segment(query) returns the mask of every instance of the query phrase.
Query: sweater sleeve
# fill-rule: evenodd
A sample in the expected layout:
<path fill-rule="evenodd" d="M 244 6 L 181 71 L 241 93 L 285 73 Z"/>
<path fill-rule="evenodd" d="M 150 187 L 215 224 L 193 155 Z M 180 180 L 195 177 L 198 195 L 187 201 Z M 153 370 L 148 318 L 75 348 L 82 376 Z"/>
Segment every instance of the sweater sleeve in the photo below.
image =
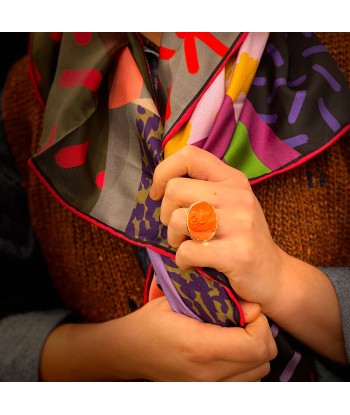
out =
<path fill-rule="evenodd" d="M 9 315 L 0 320 L 0 381 L 11 382 L 33 382 L 39 380 L 39 371 L 41 350 L 46 339 L 52 330 L 68 316 L 69 311 L 57 309 L 46 311 L 34 311 L 26 313 Z"/>
<path fill-rule="evenodd" d="M 346 352 L 350 362 L 350 267 L 336 267 L 330 268 L 321 268 L 322 271 L 328 276 L 334 287 L 338 298 L 341 316 Z M 350 365 L 345 366 L 336 364 L 320 356 L 315 356 L 315 368 L 318 381 L 335 382 L 350 381 Z"/>
<path fill-rule="evenodd" d="M 342 322 L 343 331 L 347 356 L 350 362 L 350 267 L 337 267 L 335 268 L 322 268 L 322 270 L 329 278 L 335 288 L 339 303 Z"/>

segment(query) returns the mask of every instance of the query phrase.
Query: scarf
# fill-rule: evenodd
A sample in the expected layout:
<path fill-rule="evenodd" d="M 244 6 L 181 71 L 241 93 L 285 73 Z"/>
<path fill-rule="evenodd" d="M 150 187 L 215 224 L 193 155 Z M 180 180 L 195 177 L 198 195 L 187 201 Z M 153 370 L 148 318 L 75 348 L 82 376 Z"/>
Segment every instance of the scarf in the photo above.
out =
<path fill-rule="evenodd" d="M 313 34 L 219 33 L 164 33 L 159 51 L 158 82 L 154 86 L 144 54 L 142 40 L 137 34 L 108 33 L 96 34 L 85 33 L 57 34 L 40 33 L 33 36 L 31 44 L 31 74 L 39 101 L 46 109 L 40 148 L 30 161 L 31 166 L 51 192 L 64 204 L 79 215 L 127 241 L 147 248 L 160 285 L 174 310 L 203 321 L 226 326 L 244 326 L 242 311 L 226 276 L 214 269 L 179 270 L 174 261 L 175 251 L 167 244 L 166 229 L 159 221 L 160 202 L 153 201 L 148 195 L 154 169 L 161 160 L 186 145 L 195 145 L 211 152 L 228 164 L 244 172 L 253 184 L 298 166 L 325 149 L 349 130 L 349 88 L 326 49 Z"/>

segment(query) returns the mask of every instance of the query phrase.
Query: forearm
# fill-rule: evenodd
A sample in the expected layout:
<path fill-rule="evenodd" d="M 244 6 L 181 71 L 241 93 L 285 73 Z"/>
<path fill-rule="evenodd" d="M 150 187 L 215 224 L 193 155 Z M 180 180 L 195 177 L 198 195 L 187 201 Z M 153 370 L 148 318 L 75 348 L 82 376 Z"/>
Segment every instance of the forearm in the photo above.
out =
<path fill-rule="evenodd" d="M 262 307 L 262 311 L 288 332 L 318 353 L 339 363 L 347 363 L 341 320 L 339 305 L 334 287 L 327 276 L 319 269 L 297 259 L 285 255 L 286 264 L 279 289 L 274 301 L 270 304 Z"/>
<path fill-rule="evenodd" d="M 140 309 L 124 317 L 98 324 L 63 324 L 51 333 L 44 345 L 41 362 L 41 379 L 48 381 L 103 381 L 145 379 L 157 381 L 247 381 L 258 380 L 267 375 L 270 369 L 269 363 L 276 355 L 277 350 L 266 318 L 260 312 L 260 307 L 254 307 L 255 311 L 249 312 L 246 328 L 225 328 L 210 324 L 206 324 L 174 312 L 164 297 L 153 300 Z"/>
<path fill-rule="evenodd" d="M 118 354 L 116 350 L 123 336 L 122 329 L 122 319 L 101 323 L 73 324 L 64 324 L 56 328 L 47 339 L 42 352 L 40 370 L 41 380 L 46 381 L 114 381 L 122 378 L 118 375 Z"/>

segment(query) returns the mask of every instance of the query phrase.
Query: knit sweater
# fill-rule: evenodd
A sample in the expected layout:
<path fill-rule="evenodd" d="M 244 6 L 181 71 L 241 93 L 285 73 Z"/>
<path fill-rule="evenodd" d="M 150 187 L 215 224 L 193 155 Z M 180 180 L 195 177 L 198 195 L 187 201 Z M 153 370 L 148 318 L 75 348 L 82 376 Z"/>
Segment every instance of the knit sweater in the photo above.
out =
<path fill-rule="evenodd" d="M 33 225 L 57 289 L 68 307 L 74 310 L 88 321 L 102 321 L 123 315 L 142 305 L 143 274 L 134 248 L 77 217 L 60 206 L 42 187 L 32 173 L 28 172 L 25 162 L 37 147 L 41 129 L 43 110 L 36 101 L 25 70 L 26 61 L 22 60 L 13 69 L 8 79 L 4 102 L 5 126 L 29 199 L 30 212 Z M 348 140 L 344 139 L 303 166 L 254 186 L 254 190 L 263 208 L 274 239 L 288 253 L 317 266 L 324 266 L 335 286 L 340 303 L 347 349 L 350 357 L 348 294 L 349 288 L 348 271 L 345 267 L 350 265 L 347 249 L 350 232 L 348 222 L 349 196 L 344 190 L 349 184 L 347 165 L 350 150 Z M 349 48 L 349 37 L 334 38 L 330 35 L 323 40 L 333 42 L 336 58 L 349 77 L 348 63 L 343 59 L 344 49 Z"/>

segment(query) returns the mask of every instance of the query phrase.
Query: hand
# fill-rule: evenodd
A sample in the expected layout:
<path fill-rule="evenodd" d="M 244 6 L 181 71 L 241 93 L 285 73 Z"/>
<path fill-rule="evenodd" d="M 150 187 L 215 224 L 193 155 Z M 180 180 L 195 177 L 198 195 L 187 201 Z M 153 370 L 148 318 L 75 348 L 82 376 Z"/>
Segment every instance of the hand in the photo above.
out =
<path fill-rule="evenodd" d="M 267 375 L 270 369 L 269 361 L 275 357 L 277 349 L 266 318 L 261 314 L 259 305 L 244 302 L 242 305 L 247 323 L 246 328 L 225 328 L 206 323 L 202 323 L 196 320 L 172 311 L 166 299 L 162 297 L 152 301 L 139 310 L 126 317 L 124 323 L 129 337 L 123 339 L 116 332 L 116 341 L 122 341 L 124 345 L 118 370 L 125 379 L 132 378 L 144 378 L 156 381 L 256 381 Z"/>
<path fill-rule="evenodd" d="M 276 356 L 276 346 L 266 319 L 260 312 L 260 307 L 256 304 L 246 303 L 242 304 L 247 324 L 245 328 L 225 328 L 199 321 L 173 312 L 164 296 L 150 302 L 139 310 L 124 317 L 103 323 L 85 324 L 61 324 L 48 336 L 42 351 L 40 370 L 41 380 L 46 381 L 105 381 L 145 379 L 163 381 L 256 381 L 267 375 L 270 369 L 269 361 Z"/>
<path fill-rule="evenodd" d="M 231 285 L 238 295 L 248 301 L 260 304 L 262 312 L 291 334 L 317 352 L 338 362 L 344 363 L 348 361 L 345 350 L 338 299 L 333 285 L 325 274 L 317 268 L 290 256 L 277 246 L 273 241 L 261 207 L 254 195 L 245 175 L 224 163 L 212 154 L 193 146 L 187 146 L 166 159 L 156 168 L 150 195 L 157 200 L 163 198 L 161 208 L 161 222 L 168 226 L 168 243 L 177 249 L 176 262 L 179 267 L 184 269 L 194 267 L 213 267 L 227 275 Z M 218 216 L 218 229 L 214 238 L 208 242 L 201 243 L 190 240 L 186 225 L 186 216 L 189 206 L 194 202 L 203 200 L 209 202 L 216 208 Z"/>
<path fill-rule="evenodd" d="M 212 154 L 193 146 L 187 146 L 163 161 L 156 169 L 150 195 L 157 200 L 163 198 L 161 208 L 161 222 L 168 227 L 168 243 L 176 249 L 176 264 L 183 269 L 198 267 L 213 267 L 227 275 L 233 288 L 240 297 L 252 302 L 256 302 L 264 306 L 273 302 L 283 282 L 283 265 L 287 256 L 273 241 L 262 210 L 245 175 L 237 170 L 227 165 Z M 200 243 L 190 240 L 186 225 L 186 216 L 189 206 L 193 203 L 201 200 L 209 202 L 216 208 L 218 217 L 218 229 L 213 240 L 205 243 Z"/>

